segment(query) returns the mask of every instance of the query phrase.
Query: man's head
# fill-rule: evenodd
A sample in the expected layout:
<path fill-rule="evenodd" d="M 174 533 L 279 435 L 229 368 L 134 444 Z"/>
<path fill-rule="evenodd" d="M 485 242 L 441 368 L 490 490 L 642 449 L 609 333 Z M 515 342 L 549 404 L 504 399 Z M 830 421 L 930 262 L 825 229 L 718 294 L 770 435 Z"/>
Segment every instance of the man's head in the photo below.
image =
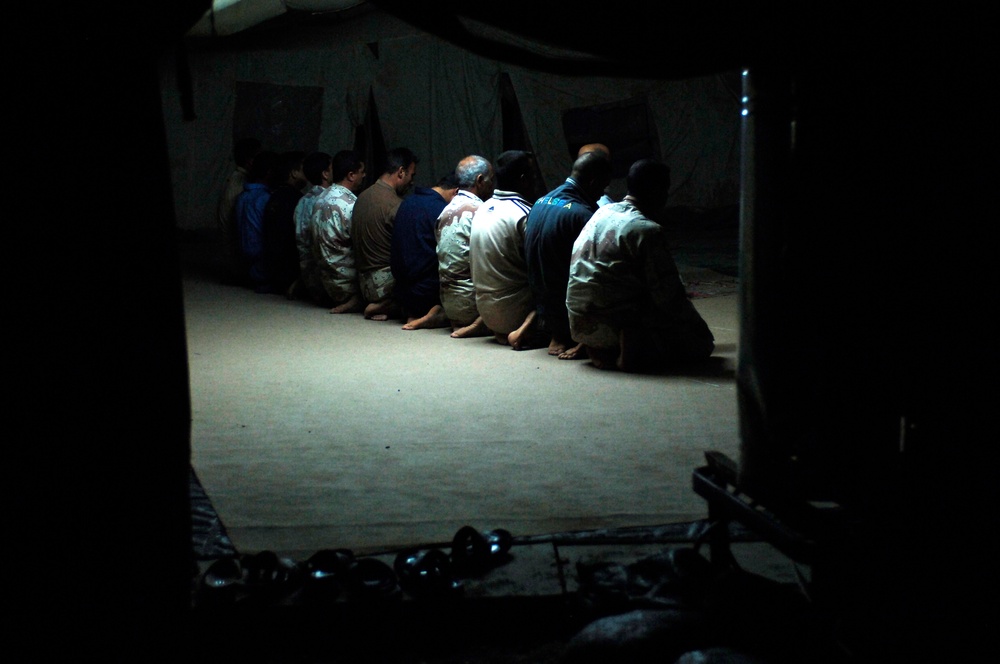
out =
<path fill-rule="evenodd" d="M 287 184 L 299 190 L 306 185 L 307 181 L 303 169 L 303 165 L 305 154 L 303 151 L 290 151 L 281 153 L 278 166 L 275 172 L 275 182 L 278 184 Z"/>
<path fill-rule="evenodd" d="M 577 156 L 578 157 L 588 152 L 592 152 L 597 151 L 602 152 L 610 158 L 610 151 L 608 147 L 601 143 L 590 143 L 584 145 L 579 148 Z"/>
<path fill-rule="evenodd" d="M 537 183 L 535 159 L 533 153 L 521 150 L 509 150 L 500 154 L 496 161 L 496 188 L 506 191 L 512 191 L 520 194 L 528 200 L 533 201 L 539 196 L 541 187 Z"/>
<path fill-rule="evenodd" d="M 235 142 L 233 150 L 233 155 L 236 165 L 249 170 L 255 157 L 262 149 L 261 143 L 258 139 L 250 137 L 246 137 L 240 139 Z"/>
<path fill-rule="evenodd" d="M 462 159 L 456 167 L 455 171 L 458 178 L 459 188 L 471 192 L 484 201 L 492 195 L 495 187 L 495 176 L 493 167 L 489 160 L 479 155 L 469 155 Z"/>
<path fill-rule="evenodd" d="M 411 187 L 416 174 L 416 166 L 420 159 L 410 150 L 403 147 L 392 149 L 386 156 L 386 164 L 381 179 L 394 188 L 398 196 L 404 196 Z"/>
<path fill-rule="evenodd" d="M 596 202 L 604 192 L 611 180 L 611 163 L 607 153 L 600 151 L 592 151 L 584 153 L 577 158 L 573 165 L 571 176 L 582 189 L 589 200 Z"/>
<path fill-rule="evenodd" d="M 363 186 L 365 175 L 365 166 L 359 155 L 354 150 L 341 150 L 332 157 L 332 182 L 339 184 L 351 191 L 357 193 Z"/>
<path fill-rule="evenodd" d="M 332 158 L 328 153 L 316 151 L 307 155 L 303 162 L 303 172 L 307 180 L 313 185 L 326 187 L 331 184 L 332 171 L 331 168 Z"/>
<path fill-rule="evenodd" d="M 268 185 L 270 188 L 274 183 L 274 176 L 280 161 L 278 153 L 264 150 L 260 152 L 254 157 L 247 177 L 249 182 Z"/>
<path fill-rule="evenodd" d="M 450 203 L 456 194 L 459 188 L 458 177 L 454 170 L 440 178 L 432 188 L 438 192 L 443 197 L 446 202 Z"/>
<path fill-rule="evenodd" d="M 670 167 L 657 159 L 647 158 L 635 161 L 630 168 L 627 177 L 628 196 L 644 215 L 653 216 L 661 210 L 667 201 L 671 182 Z"/>

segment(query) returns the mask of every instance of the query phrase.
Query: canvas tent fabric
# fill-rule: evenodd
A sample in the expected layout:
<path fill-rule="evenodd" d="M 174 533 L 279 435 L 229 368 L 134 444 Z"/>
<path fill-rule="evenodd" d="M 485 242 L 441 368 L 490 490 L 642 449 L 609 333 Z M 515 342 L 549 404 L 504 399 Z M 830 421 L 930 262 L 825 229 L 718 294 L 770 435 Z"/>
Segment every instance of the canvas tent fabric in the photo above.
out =
<path fill-rule="evenodd" d="M 225 36 L 239 33 L 290 12 L 342 12 L 365 4 L 366 0 L 214 0 L 199 21 L 188 30 L 188 36 Z"/>
<path fill-rule="evenodd" d="M 810 7 L 809 13 L 794 11 L 794 6 L 748 0 L 705 3 L 672 0 L 653 7 L 641 2 L 621 2 L 597 8 L 561 3 L 541 3 L 536 0 L 506 0 L 501 6 L 453 0 L 419 3 L 396 0 L 212 0 L 200 20 L 187 31 L 188 36 L 229 36 L 289 22 L 337 22 L 377 7 L 431 34 L 435 34 L 477 55 L 565 75 L 621 75 L 624 67 L 648 78 L 675 79 L 710 74 L 746 65 L 751 58 L 759 64 L 769 60 L 786 60 L 791 48 L 815 48 L 823 31 L 816 26 L 839 26 L 848 14 L 842 6 Z M 866 17 L 872 18 L 878 13 L 866 7 Z"/>
<path fill-rule="evenodd" d="M 621 162 L 611 193 L 624 195 L 624 172 L 633 157 L 658 155 L 673 167 L 672 204 L 708 208 L 736 205 L 739 191 L 739 73 L 735 71 L 672 80 L 560 75 L 476 54 L 367 3 L 339 21 L 290 21 L 274 28 L 228 38 L 189 36 L 161 58 L 161 83 L 177 223 L 181 229 L 210 228 L 215 198 L 232 166 L 230 156 L 233 139 L 247 129 L 246 114 L 261 113 L 259 137 L 269 148 L 335 151 L 354 147 L 358 129 L 376 113 L 386 147 L 407 146 L 420 156 L 417 184 L 430 185 L 466 155 L 475 152 L 492 159 L 505 149 L 504 134 L 516 121 L 536 155 L 546 188 L 556 187 L 567 176 L 574 156 L 563 117 L 575 111 L 587 117 L 626 118 L 613 126 L 625 138 L 617 144 L 600 135 L 589 138 L 610 144 Z M 509 82 L 520 118 L 504 117 L 505 87 Z M 185 118 L 182 78 L 190 77 L 191 118 Z"/>

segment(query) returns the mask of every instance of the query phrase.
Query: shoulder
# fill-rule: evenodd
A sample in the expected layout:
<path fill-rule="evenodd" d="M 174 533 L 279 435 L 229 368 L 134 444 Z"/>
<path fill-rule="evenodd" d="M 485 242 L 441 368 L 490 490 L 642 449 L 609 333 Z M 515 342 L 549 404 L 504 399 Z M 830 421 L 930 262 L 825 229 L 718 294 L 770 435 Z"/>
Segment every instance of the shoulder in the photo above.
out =
<path fill-rule="evenodd" d="M 319 199 L 322 203 L 333 205 L 343 204 L 345 202 L 353 204 L 357 200 L 357 196 L 351 191 L 339 184 L 334 184 L 329 187 Z"/>
<path fill-rule="evenodd" d="M 525 216 L 530 212 L 532 205 L 526 200 L 518 194 L 504 192 L 504 194 L 499 196 L 496 195 L 492 198 L 485 201 L 480 209 L 487 208 L 494 210 L 499 214 L 510 217 L 520 217 Z"/>
<path fill-rule="evenodd" d="M 482 200 L 474 194 L 468 191 L 460 190 L 454 197 L 449 205 L 455 213 L 460 213 L 477 210 L 482 204 Z"/>
<path fill-rule="evenodd" d="M 380 179 L 376 181 L 373 185 L 367 188 L 364 192 L 370 192 L 369 195 L 380 201 L 400 201 L 402 200 L 392 186 Z"/>

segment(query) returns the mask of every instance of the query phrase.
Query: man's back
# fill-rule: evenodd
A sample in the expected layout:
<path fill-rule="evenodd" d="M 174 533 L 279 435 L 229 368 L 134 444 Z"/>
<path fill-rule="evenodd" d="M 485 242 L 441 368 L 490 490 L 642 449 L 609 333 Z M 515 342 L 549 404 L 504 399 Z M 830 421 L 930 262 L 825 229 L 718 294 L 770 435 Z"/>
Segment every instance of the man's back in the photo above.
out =
<path fill-rule="evenodd" d="M 516 192 L 496 190 L 491 198 L 487 200 L 477 209 L 472 222 L 469 241 L 471 275 L 476 294 L 477 308 L 485 323 L 494 333 L 507 334 L 521 326 L 526 316 L 535 306 L 533 295 L 528 284 L 527 266 L 524 254 L 524 234 L 527 216 L 532 205 Z"/>
<path fill-rule="evenodd" d="M 439 216 L 436 233 L 438 262 L 442 304 L 448 319 L 466 326 L 479 317 L 475 305 L 475 291 L 472 283 L 469 256 L 469 240 L 472 220 L 476 210 L 482 203 L 481 199 L 470 191 L 460 190 Z"/>
<path fill-rule="evenodd" d="M 587 223 L 574 244 L 567 288 L 567 305 L 571 326 L 576 332 L 584 319 L 611 321 L 626 320 L 639 310 L 652 310 L 658 305 L 673 309 L 677 300 L 687 299 L 662 227 L 645 217 L 629 203 L 621 202 L 602 207 Z M 609 345 L 617 342 L 617 330 L 608 337 Z"/>
<path fill-rule="evenodd" d="M 438 218 L 448 202 L 436 191 L 428 187 L 416 187 L 413 193 L 405 198 L 396 210 L 391 241 L 390 264 L 393 277 L 396 281 L 396 294 L 401 300 L 412 295 L 426 296 L 432 294 L 436 296 L 439 286 L 438 265 L 436 249 L 436 231 Z"/>
<path fill-rule="evenodd" d="M 333 184 L 318 197 L 314 204 L 311 217 L 312 237 L 312 255 L 316 262 L 317 273 L 326 293 L 335 303 L 339 303 L 357 294 L 358 290 L 355 257 L 352 248 L 352 214 L 357 198 L 353 192 L 340 184 Z"/>
<path fill-rule="evenodd" d="M 391 259 L 391 240 L 396 210 L 403 201 L 391 186 L 380 180 L 376 180 L 373 184 L 364 190 L 358 197 L 353 215 L 353 236 L 357 270 L 361 272 L 389 267 Z"/>
<path fill-rule="evenodd" d="M 567 181 L 535 202 L 528 215 L 525 228 L 525 254 L 529 283 L 534 294 L 543 323 L 552 335 L 563 342 L 569 342 L 569 329 L 565 311 L 565 291 L 573 245 L 582 228 L 597 208 L 595 203 L 587 199 L 582 189 L 571 180 Z"/>
<path fill-rule="evenodd" d="M 218 231 L 222 249 L 222 265 L 227 279 L 239 281 L 244 281 L 241 269 L 242 264 L 239 235 L 235 213 L 236 200 L 242 192 L 247 176 L 247 169 L 238 166 L 228 177 L 219 198 L 216 211 Z"/>
<path fill-rule="evenodd" d="M 317 301 L 324 300 L 322 287 L 319 281 L 315 266 L 315 260 L 312 254 L 312 226 L 311 219 L 314 206 L 319 197 L 324 193 L 325 187 L 313 184 L 306 192 L 297 204 L 294 212 L 296 241 L 299 263 L 299 275 L 311 297 Z"/>
<path fill-rule="evenodd" d="M 247 182 L 244 186 L 244 190 L 236 200 L 235 211 L 236 224 L 239 238 L 239 245 L 244 267 L 244 274 L 249 280 L 250 285 L 256 289 L 263 289 L 266 284 L 266 276 L 263 263 L 263 222 L 264 210 L 270 197 L 270 189 L 266 184 L 257 182 Z"/>
<path fill-rule="evenodd" d="M 263 226 L 264 256 L 264 265 L 269 283 L 280 292 L 286 291 L 298 277 L 299 265 L 294 212 L 304 193 L 289 184 L 282 184 L 275 188 L 272 192 L 264 211 Z"/>
<path fill-rule="evenodd" d="M 698 359 L 711 353 L 714 339 L 707 325 L 688 298 L 662 227 L 646 217 L 628 200 L 603 207 L 588 221 L 574 244 L 566 293 L 566 303 L 573 340 L 595 349 L 618 349 L 622 330 L 642 331 L 643 351 L 648 359 Z"/>

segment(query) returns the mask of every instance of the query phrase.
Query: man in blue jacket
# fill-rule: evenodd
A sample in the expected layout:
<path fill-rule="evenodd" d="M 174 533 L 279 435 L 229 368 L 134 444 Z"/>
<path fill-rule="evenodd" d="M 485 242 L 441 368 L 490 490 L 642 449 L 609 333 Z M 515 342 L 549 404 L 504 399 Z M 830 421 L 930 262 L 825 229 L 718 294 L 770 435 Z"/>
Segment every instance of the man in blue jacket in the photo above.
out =
<path fill-rule="evenodd" d="M 244 190 L 236 200 L 235 213 L 242 262 L 242 273 L 249 286 L 259 293 L 268 293 L 273 291 L 267 279 L 264 260 L 263 217 L 273 186 L 273 175 L 278 159 L 278 154 L 271 151 L 262 151 L 254 159 Z"/>
<path fill-rule="evenodd" d="M 574 163 L 570 175 L 565 182 L 536 201 L 528 214 L 525 230 L 525 256 L 527 264 L 529 284 L 535 297 L 539 321 L 550 338 L 548 353 L 561 359 L 582 359 L 587 355 L 582 346 L 572 340 L 566 306 L 566 297 L 571 256 L 574 243 L 583 227 L 598 208 L 598 201 L 611 181 L 611 163 L 606 152 L 590 151 L 579 156 Z"/>

